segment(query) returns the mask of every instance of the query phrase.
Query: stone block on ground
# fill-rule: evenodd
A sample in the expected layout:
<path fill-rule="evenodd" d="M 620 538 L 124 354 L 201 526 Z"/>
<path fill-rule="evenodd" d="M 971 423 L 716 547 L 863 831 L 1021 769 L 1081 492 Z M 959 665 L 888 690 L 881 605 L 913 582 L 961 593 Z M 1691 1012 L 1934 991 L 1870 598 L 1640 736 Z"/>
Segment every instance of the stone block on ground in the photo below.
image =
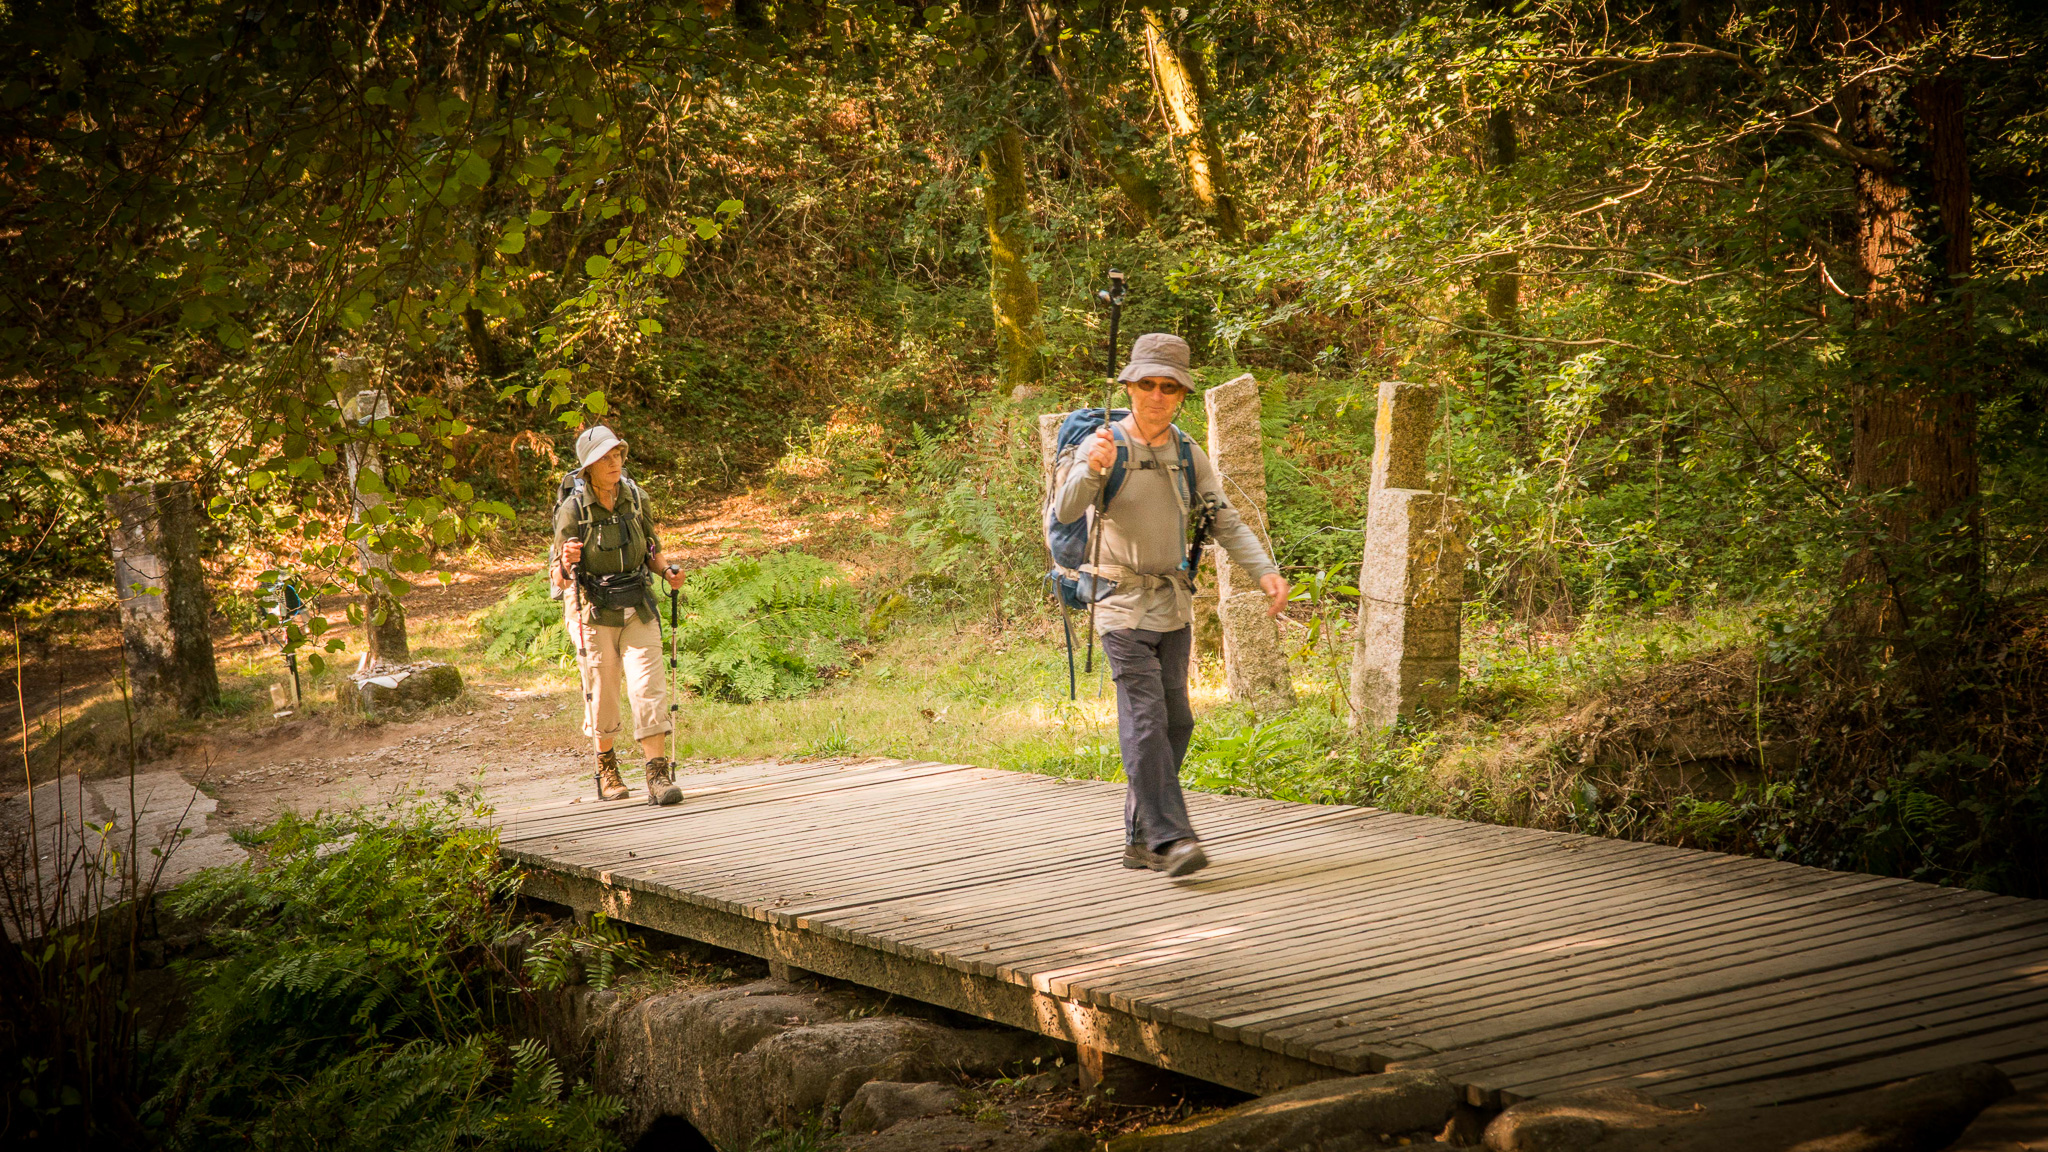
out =
<path fill-rule="evenodd" d="M 2039 1090 L 2008 1098 L 1992 1105 L 1979 1114 L 1956 1142 L 1943 1152 L 2048 1152 L 2048 1090 Z"/>
<path fill-rule="evenodd" d="M 1483 1133 L 1484 1146 L 1494 1152 L 1572 1152 L 1597 1146 L 1611 1133 L 1679 1124 L 1696 1119 L 1701 1114 L 1689 1108 L 1667 1105 L 1644 1093 L 1622 1088 L 1604 1088 L 1527 1100 L 1512 1106 L 1491 1121 Z"/>
<path fill-rule="evenodd" d="M 1038 444 L 1041 457 L 1041 466 L 1045 486 L 1049 489 L 1052 481 L 1057 460 L 1057 435 L 1060 424 L 1065 420 L 1066 412 L 1040 415 L 1037 421 Z"/>
<path fill-rule="evenodd" d="M 1449 1082 L 1434 1072 L 1413 1071 L 1320 1081 L 1279 1092 L 1233 1107 L 1110 1141 L 1109 1152 L 1298 1152 L 1305 1149 L 1336 1152 L 1397 1146 L 1401 1138 L 1433 1140 L 1453 1115 L 1459 1098 Z"/>
<path fill-rule="evenodd" d="M 910 1017 L 860 1015 L 870 1004 L 850 992 L 799 987 L 781 981 L 765 980 L 731 987 L 679 989 L 627 1003 L 622 997 L 589 1020 L 580 1042 L 597 1055 L 596 1087 L 625 1100 L 628 1109 L 620 1128 L 629 1145 L 662 1115 L 683 1116 L 719 1147 L 747 1147 L 762 1131 L 799 1126 L 808 1118 L 846 1107 L 864 1085 L 877 1081 L 911 1083 L 997 1077 L 1029 1066 L 1035 1057 L 1049 1064 L 1061 1051 L 1049 1038 L 1007 1029 L 961 1029 Z"/>
<path fill-rule="evenodd" d="M 337 704 L 346 710 L 376 716 L 411 711 L 456 697 L 462 690 L 463 682 L 459 671 L 450 665 L 439 663 L 418 663 L 395 668 L 384 668 L 352 675 L 337 686 Z"/>
<path fill-rule="evenodd" d="M 1368 540 L 1359 579 L 1360 598 L 1351 690 L 1355 721 L 1364 727 L 1383 727 L 1419 709 L 1441 710 L 1449 705 L 1458 683 L 1465 554 L 1453 523 L 1455 514 L 1451 499 L 1437 493 L 1383 488 L 1373 493 L 1367 528 Z"/>
<path fill-rule="evenodd" d="M 1767 1107 L 1682 1110 L 1637 1094 L 1613 1089 L 1537 1098 L 1510 1106 L 1487 1127 L 1484 1144 L 1494 1152 L 1846 1152 L 1939 1152 L 1948 1148 L 1985 1109 L 2011 1092 L 2010 1082 L 1994 1067 L 1974 1063 L 1865 1091 L 1813 1101 Z"/>
<path fill-rule="evenodd" d="M 1428 491 L 1427 454 L 1442 393 L 1437 386 L 1389 380 L 1381 384 L 1368 512 L 1358 585 L 1360 592 L 1350 690 L 1353 731 L 1384 727 L 1420 709 L 1439 711 L 1448 705 L 1457 685 L 1465 552 L 1456 521 L 1456 502 L 1449 496 Z"/>
<path fill-rule="evenodd" d="M 903 1121 L 921 1117 L 951 1114 L 964 1098 L 964 1092 L 955 1085 L 942 1082 L 907 1083 L 892 1081 L 872 1081 L 861 1086 L 840 1113 L 839 1126 L 842 1133 L 869 1133 L 881 1131 Z"/>

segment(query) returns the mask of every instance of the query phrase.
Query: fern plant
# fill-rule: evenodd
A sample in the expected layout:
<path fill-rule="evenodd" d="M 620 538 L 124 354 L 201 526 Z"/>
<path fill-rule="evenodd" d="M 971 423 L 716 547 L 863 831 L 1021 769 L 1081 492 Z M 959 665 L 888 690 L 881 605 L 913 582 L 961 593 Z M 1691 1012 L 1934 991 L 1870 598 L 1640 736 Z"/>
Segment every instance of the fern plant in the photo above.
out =
<path fill-rule="evenodd" d="M 269 1150 L 450 1148 L 596 1150 L 618 1146 L 604 1126 L 622 1107 L 584 1087 L 568 1089 L 547 1053 L 532 1045 L 509 1046 L 493 1030 L 499 1005 L 490 988 L 503 968 L 491 946 L 504 935 L 518 876 L 500 866 L 494 833 L 466 821 L 472 814 L 452 804 L 398 811 L 382 819 L 353 816 L 307 820 L 288 815 L 248 840 L 263 851 L 259 861 L 207 872 L 180 888 L 171 901 L 174 912 L 210 923 L 207 957 L 178 966 L 192 994 L 191 1016 L 166 1046 L 173 1073 L 150 1109 L 163 1113 L 164 1144 L 174 1149 L 235 1146 Z"/>
<path fill-rule="evenodd" d="M 865 625 L 852 590 L 835 565 L 806 553 L 791 551 L 760 557 L 730 557 L 693 573 L 687 582 L 688 613 L 675 635 L 680 679 L 709 696 L 741 702 L 800 696 L 814 689 L 825 677 L 851 663 L 851 649 L 865 634 Z"/>
<path fill-rule="evenodd" d="M 680 683 L 707 696 L 737 702 L 796 697 L 815 689 L 822 681 L 851 662 L 851 652 L 867 637 L 872 622 L 861 613 L 854 592 L 834 564 L 803 552 L 791 551 L 756 557 L 729 557 L 691 573 L 680 596 L 678 623 L 671 637 L 665 604 L 662 614 L 663 641 L 674 645 Z M 525 663 L 552 662 L 573 670 L 573 648 L 563 626 L 561 603 L 548 598 L 545 574 L 517 580 L 505 597 L 479 620 L 480 630 L 490 638 L 484 654 L 490 659 Z"/>
<path fill-rule="evenodd" d="M 573 649 L 565 627 L 561 602 L 550 597 L 548 575 L 543 571 L 515 580 L 505 596 L 478 620 L 480 634 L 489 638 L 484 655 L 495 663 L 550 664 L 573 670 Z"/>
<path fill-rule="evenodd" d="M 541 936 L 529 946 L 523 967 L 536 988 L 547 990 L 563 987 L 581 979 L 600 991 L 610 988 L 624 968 L 643 967 L 647 961 L 646 949 L 602 913 L 595 913 L 587 925 L 569 925 Z"/>

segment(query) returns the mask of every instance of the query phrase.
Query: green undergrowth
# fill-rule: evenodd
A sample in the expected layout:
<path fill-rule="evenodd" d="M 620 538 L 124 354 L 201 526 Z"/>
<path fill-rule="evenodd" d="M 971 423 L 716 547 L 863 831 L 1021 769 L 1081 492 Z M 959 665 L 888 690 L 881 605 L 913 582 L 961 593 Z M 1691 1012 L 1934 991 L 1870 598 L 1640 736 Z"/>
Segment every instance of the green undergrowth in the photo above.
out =
<path fill-rule="evenodd" d="M 691 572 L 677 600 L 672 638 L 665 585 L 656 587 L 665 647 L 673 640 L 677 683 L 713 699 L 744 703 L 800 697 L 855 662 L 871 626 L 852 587 L 835 563 L 793 550 L 759 556 L 732 556 Z M 548 576 L 540 572 L 516 581 L 505 597 L 477 620 L 486 660 L 497 665 L 539 665 L 574 671 L 575 639 L 565 622 L 561 602 L 550 598 Z"/>
<path fill-rule="evenodd" d="M 200 957 L 178 963 L 191 999 L 188 1020 L 166 1045 L 165 1087 L 145 1108 L 171 1148 L 348 1149 L 494 1148 L 600 1150 L 619 1146 L 605 1125 L 622 1111 L 620 1103 L 570 1083 L 538 1043 L 509 1039 L 504 990 L 517 982 L 498 946 L 511 930 L 516 874 L 501 868 L 494 834 L 465 822 L 475 814 L 453 799 L 445 803 L 307 819 L 289 816 L 244 839 L 256 856 L 244 865 L 207 871 L 169 897 L 175 913 L 210 925 Z"/>
<path fill-rule="evenodd" d="M 1283 632 L 1296 649 L 1298 707 L 1262 720 L 1226 697 L 1219 658 L 1199 658 L 1191 672 L 1191 693 L 1198 720 L 1183 778 L 1198 790 L 1311 802 L 1381 803 L 1410 810 L 1519 822 L 1514 806 L 1488 800 L 1517 788 L 1512 767 L 1494 764 L 1515 731 L 1568 715 L 1572 706 L 1629 679 L 1646 665 L 1676 665 L 1723 649 L 1745 634 L 1750 610 L 1733 607 L 1685 617 L 1611 621 L 1567 637 L 1532 635 L 1477 619 L 1468 627 L 1467 676 L 1456 714 L 1424 728 L 1403 728 L 1362 745 L 1351 737 L 1340 666 L 1341 637 L 1309 644 L 1310 626 L 1290 619 Z M 1077 637 L 1077 698 L 1069 701 L 1065 646 L 1056 615 L 1035 613 L 998 632 L 970 613 L 937 612 L 905 619 L 856 672 L 805 698 L 740 705 L 698 697 L 682 702 L 680 743 L 688 756 L 718 759 L 871 755 L 955 761 L 1074 778 L 1121 780 L 1114 691 L 1098 646 L 1088 673 L 1084 637 Z"/>

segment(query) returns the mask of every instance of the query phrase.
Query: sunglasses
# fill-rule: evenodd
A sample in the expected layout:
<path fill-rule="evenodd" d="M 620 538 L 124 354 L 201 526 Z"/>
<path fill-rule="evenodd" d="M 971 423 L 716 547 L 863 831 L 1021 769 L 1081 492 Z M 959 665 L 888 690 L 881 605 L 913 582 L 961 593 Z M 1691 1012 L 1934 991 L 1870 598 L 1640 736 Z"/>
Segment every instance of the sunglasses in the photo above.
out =
<path fill-rule="evenodd" d="M 1127 387 L 1133 391 L 1150 392 L 1157 390 L 1170 397 L 1188 394 L 1190 390 L 1176 382 L 1152 380 L 1147 377 L 1127 382 Z"/>

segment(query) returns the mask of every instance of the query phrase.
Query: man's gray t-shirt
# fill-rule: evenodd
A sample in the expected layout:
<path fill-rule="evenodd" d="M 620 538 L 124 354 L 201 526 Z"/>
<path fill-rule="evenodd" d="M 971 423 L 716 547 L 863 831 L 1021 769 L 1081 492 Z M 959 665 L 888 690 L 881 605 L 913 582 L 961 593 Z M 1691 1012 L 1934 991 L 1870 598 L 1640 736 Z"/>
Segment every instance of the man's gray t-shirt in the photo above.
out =
<path fill-rule="evenodd" d="M 1192 624 L 1191 581 L 1179 567 L 1187 555 L 1189 536 L 1185 490 L 1179 477 L 1179 451 L 1175 432 L 1159 447 L 1140 444 L 1128 419 L 1119 422 L 1129 448 L 1125 480 L 1102 518 L 1099 567 L 1106 577 L 1117 580 L 1117 590 L 1095 606 L 1097 632 L 1131 628 L 1167 632 Z M 1209 535 L 1254 582 L 1277 570 L 1258 537 L 1228 501 L 1216 471 L 1200 447 L 1190 445 L 1198 493 L 1215 495 L 1220 506 Z M 1106 480 L 1107 471 L 1098 474 L 1086 460 L 1086 440 L 1062 467 L 1056 480 L 1054 514 L 1064 524 L 1087 514 Z"/>

